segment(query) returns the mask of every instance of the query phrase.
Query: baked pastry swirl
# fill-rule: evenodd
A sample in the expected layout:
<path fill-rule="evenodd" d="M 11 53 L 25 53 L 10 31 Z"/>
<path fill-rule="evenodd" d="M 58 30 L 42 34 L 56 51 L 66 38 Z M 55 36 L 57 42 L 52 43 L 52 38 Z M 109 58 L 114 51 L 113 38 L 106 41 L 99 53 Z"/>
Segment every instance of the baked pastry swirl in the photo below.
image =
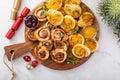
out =
<path fill-rule="evenodd" d="M 67 50 L 68 47 L 66 43 L 62 41 L 60 41 L 56 42 L 58 41 L 54 42 L 54 47 L 57 49 L 62 49 Z"/>
<path fill-rule="evenodd" d="M 36 8 L 33 14 L 37 17 L 39 21 L 46 21 L 47 19 L 47 17 L 44 11 L 40 9 L 42 8 L 41 7 L 37 7 L 39 8 Z"/>
<path fill-rule="evenodd" d="M 53 41 L 51 40 L 46 40 L 48 41 L 43 41 L 39 43 L 39 46 L 41 47 L 45 46 L 43 47 L 46 47 L 46 49 L 51 50 L 53 46 Z"/>
<path fill-rule="evenodd" d="M 51 52 L 51 56 L 52 60 L 56 62 L 57 63 L 62 63 L 66 60 L 67 56 L 67 54 L 65 50 L 63 49 L 55 49 L 55 50 Z"/>
<path fill-rule="evenodd" d="M 78 6 L 81 2 L 81 0 L 65 0 L 65 4 L 78 4 Z"/>
<path fill-rule="evenodd" d="M 80 17 L 78 23 L 79 28 L 80 27 L 84 27 L 92 25 L 94 21 L 94 16 L 89 12 L 83 12 L 83 13 Z"/>
<path fill-rule="evenodd" d="M 49 58 L 49 49 L 48 51 L 46 47 L 40 47 L 38 46 L 34 48 L 34 52 L 35 56 L 40 60 L 43 61 Z"/>
<path fill-rule="evenodd" d="M 66 4 L 64 7 L 64 12 L 65 10 L 66 14 L 70 15 L 75 18 L 81 17 L 80 16 L 82 12 L 82 10 L 80 6 L 75 4 Z"/>
<path fill-rule="evenodd" d="M 56 26 L 60 25 L 63 21 L 63 16 L 61 12 L 53 9 L 49 9 L 47 13 L 48 13 L 49 16 L 47 16 L 48 22 L 49 22 L 53 25 Z"/>
<path fill-rule="evenodd" d="M 29 40 L 33 41 L 37 41 L 37 40 L 34 35 L 35 30 L 27 29 L 26 32 L 26 38 Z"/>
<path fill-rule="evenodd" d="M 62 0 L 49 0 L 47 4 L 47 8 L 49 9 L 53 9 L 57 10 L 61 8 L 62 6 Z"/>
<path fill-rule="evenodd" d="M 68 35 L 61 29 L 59 28 L 55 28 L 57 29 L 52 30 L 51 35 L 51 39 L 54 41 L 66 41 L 68 39 Z"/>
<path fill-rule="evenodd" d="M 34 35 L 35 33 L 35 38 L 40 41 L 45 41 L 49 40 L 50 36 L 50 32 L 48 28 L 44 26 L 39 28 L 35 31 Z"/>
<path fill-rule="evenodd" d="M 69 32 L 69 31 L 74 29 L 76 24 L 75 20 L 72 16 L 68 15 L 64 16 L 62 24 L 59 26 L 67 32 Z"/>

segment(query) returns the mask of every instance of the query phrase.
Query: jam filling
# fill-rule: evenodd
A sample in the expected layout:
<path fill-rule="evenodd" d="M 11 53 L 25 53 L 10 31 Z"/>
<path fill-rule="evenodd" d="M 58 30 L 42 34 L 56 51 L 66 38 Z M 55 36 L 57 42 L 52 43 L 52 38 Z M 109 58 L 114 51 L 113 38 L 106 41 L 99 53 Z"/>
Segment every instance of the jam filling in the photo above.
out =
<path fill-rule="evenodd" d="M 45 58 L 46 54 L 47 53 L 43 50 L 39 52 L 39 54 L 41 58 Z"/>
<path fill-rule="evenodd" d="M 39 36 L 44 39 L 48 37 L 48 31 L 46 30 L 42 30 L 40 31 L 39 32 Z"/>
<path fill-rule="evenodd" d="M 35 29 L 36 28 L 38 24 L 38 20 L 36 16 L 32 15 L 28 15 L 25 20 L 25 24 L 28 28 Z"/>
<path fill-rule="evenodd" d="M 58 39 L 62 39 L 64 34 L 60 31 L 57 31 L 53 34 L 55 34 L 54 37 Z"/>
<path fill-rule="evenodd" d="M 49 43 L 51 42 L 44 42 L 42 45 L 48 48 L 49 48 L 51 44 Z"/>
<path fill-rule="evenodd" d="M 58 61 L 62 61 L 64 58 L 64 54 L 62 52 L 58 52 L 55 56 L 54 54 L 54 58 L 58 60 Z"/>
<path fill-rule="evenodd" d="M 56 48 L 63 48 L 64 45 L 63 44 L 65 43 L 61 42 L 56 42 L 55 45 Z"/>

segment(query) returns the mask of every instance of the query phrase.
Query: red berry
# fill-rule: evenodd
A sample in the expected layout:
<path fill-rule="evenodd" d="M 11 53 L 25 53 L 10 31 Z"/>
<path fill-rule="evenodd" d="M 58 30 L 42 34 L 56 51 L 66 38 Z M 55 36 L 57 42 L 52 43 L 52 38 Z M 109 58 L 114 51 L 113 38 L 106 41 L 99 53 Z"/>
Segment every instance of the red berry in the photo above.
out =
<path fill-rule="evenodd" d="M 34 60 L 33 62 L 32 60 L 32 65 L 33 67 L 37 67 L 38 65 L 38 61 Z"/>
<path fill-rule="evenodd" d="M 27 62 L 30 62 L 31 60 L 30 56 L 24 56 L 24 60 Z"/>

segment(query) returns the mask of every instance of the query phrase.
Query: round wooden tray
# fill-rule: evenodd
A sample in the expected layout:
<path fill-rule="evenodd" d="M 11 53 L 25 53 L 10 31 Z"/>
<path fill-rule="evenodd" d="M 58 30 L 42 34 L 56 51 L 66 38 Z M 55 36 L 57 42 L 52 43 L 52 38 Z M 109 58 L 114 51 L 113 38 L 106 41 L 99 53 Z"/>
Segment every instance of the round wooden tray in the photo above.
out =
<path fill-rule="evenodd" d="M 66 64 L 66 62 L 60 64 L 56 63 L 53 61 L 49 61 L 47 60 L 41 63 L 43 65 L 49 68 L 57 70 L 66 70 L 75 68 L 81 65 L 87 61 L 94 53 L 91 53 L 90 56 L 86 57 L 83 58 L 79 60 L 80 61 L 76 64 Z M 95 18 L 94 23 L 92 26 L 96 29 L 97 33 L 96 37 L 95 37 L 98 42 L 99 38 L 99 25 L 97 20 L 95 16 L 90 8 L 87 7 L 89 6 L 86 6 L 83 2 L 79 5 L 82 7 L 83 11 L 87 11 L 92 13 L 93 14 Z M 42 5 L 43 3 L 44 2 L 48 0 L 43 0 L 43 2 L 42 2 L 35 7 L 32 11 L 32 14 L 37 7 Z M 41 24 L 41 27 L 44 23 L 45 22 L 39 24 Z M 28 29 L 26 26 L 25 31 L 25 33 L 27 29 Z M 25 36 L 26 41 L 28 41 L 26 38 Z M 37 59 L 33 54 L 32 55 Z M 33 53 L 32 51 L 31 53 Z"/>

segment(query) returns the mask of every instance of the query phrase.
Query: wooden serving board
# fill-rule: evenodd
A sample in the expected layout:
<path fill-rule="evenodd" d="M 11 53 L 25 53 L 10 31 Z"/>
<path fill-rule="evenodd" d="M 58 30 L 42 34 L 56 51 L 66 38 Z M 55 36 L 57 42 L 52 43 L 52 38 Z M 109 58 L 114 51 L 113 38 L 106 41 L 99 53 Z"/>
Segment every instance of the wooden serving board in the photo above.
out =
<path fill-rule="evenodd" d="M 53 61 L 45 61 L 41 63 L 43 65 L 49 68 L 57 70 L 66 70 L 74 68 L 79 66 L 86 62 L 93 54 L 92 52 L 91 55 L 87 57 L 80 59 L 78 63 L 76 64 L 66 64 L 66 62 L 60 64 L 56 63 Z M 94 16 L 95 18 L 94 24 L 92 26 L 96 29 L 97 33 L 96 37 L 95 37 L 98 42 L 99 38 L 99 27 L 98 22 L 95 16 Z M 82 7 L 83 11 L 87 11 L 92 13 L 94 15 L 93 13 L 91 9 L 89 8 L 82 2 L 80 6 Z M 36 8 L 41 6 L 42 5 L 44 1 L 48 1 L 47 0 L 43 0 L 43 2 L 39 4 L 38 3 L 38 7 L 37 5 L 33 10 L 32 12 L 33 14 Z M 34 55 L 33 52 L 31 52 L 36 59 L 37 59 Z M 27 30 L 27 26 L 26 28 L 25 32 Z M 28 41 L 27 38 L 26 41 Z M 41 25 L 42 26 L 44 23 Z M 71 54 L 71 53 L 70 52 L 70 54 Z M 38 60 L 39 60 L 40 59 L 38 59 Z"/>

